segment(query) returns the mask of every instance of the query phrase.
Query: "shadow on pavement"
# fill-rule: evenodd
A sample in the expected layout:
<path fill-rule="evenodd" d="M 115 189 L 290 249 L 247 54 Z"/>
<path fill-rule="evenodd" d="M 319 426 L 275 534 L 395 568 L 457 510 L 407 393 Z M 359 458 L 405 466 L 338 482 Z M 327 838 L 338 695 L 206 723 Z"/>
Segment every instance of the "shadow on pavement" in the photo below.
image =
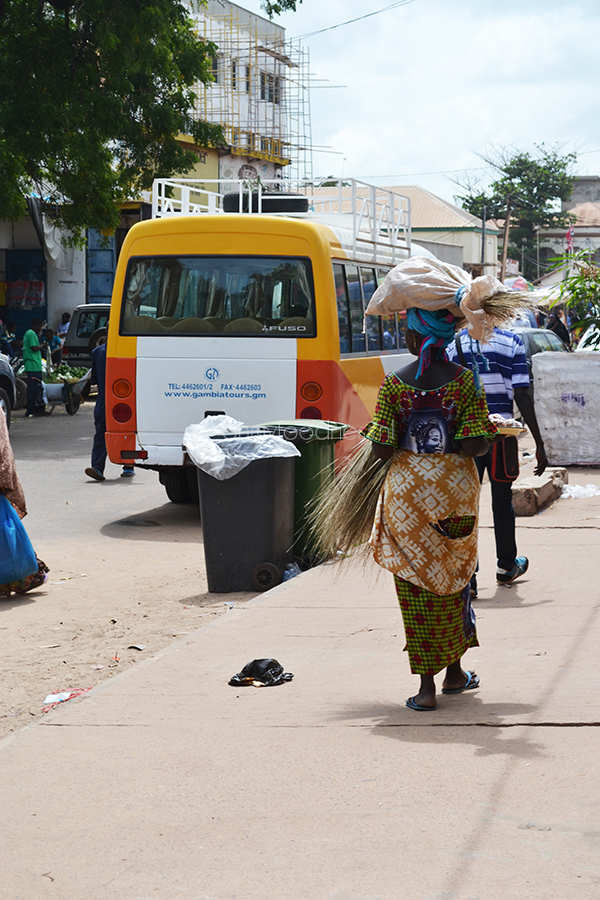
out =
<path fill-rule="evenodd" d="M 14 594 L 9 597 L 0 597 L 0 613 L 31 604 L 48 596 L 48 592 L 37 589 L 25 594 L 17 595 Z"/>
<path fill-rule="evenodd" d="M 255 592 L 211 593 L 207 591 L 203 593 L 184 598 L 178 601 L 185 607 L 212 608 L 221 608 L 219 607 L 236 608 L 262 594 Z"/>
<path fill-rule="evenodd" d="M 455 720 L 448 722 L 449 698 L 438 698 L 438 711 L 444 713 L 444 718 L 436 718 L 436 712 L 428 713 L 413 712 L 402 705 L 367 705 L 357 708 L 349 708 L 337 718 L 355 720 L 366 719 L 371 723 L 373 736 L 393 738 L 404 743 L 429 745 L 433 743 L 468 744 L 476 746 L 476 756 L 501 755 L 529 760 L 544 755 L 545 745 L 528 739 L 520 730 L 529 728 L 530 722 L 511 722 L 505 725 L 502 720 L 509 716 L 526 716 L 537 710 L 539 706 L 532 704 L 502 703 L 485 703 L 476 695 L 468 695 L 469 709 L 468 722 L 461 722 L 460 718 L 466 707 L 459 708 L 467 697 L 451 698 L 451 702 L 457 704 Z M 519 729 L 513 738 L 514 729 Z"/>
<path fill-rule="evenodd" d="M 484 596 L 487 592 L 485 588 L 480 588 L 480 592 L 477 598 L 473 600 L 473 604 L 476 614 L 478 608 L 484 609 L 487 604 L 504 608 L 530 608 L 543 605 L 552 604 L 554 601 L 550 599 L 544 599 L 534 602 L 519 595 L 519 586 L 528 584 L 528 579 L 521 579 L 519 582 L 509 586 L 501 585 L 496 585 L 493 595 Z"/>
<path fill-rule="evenodd" d="M 100 530 L 101 534 L 118 540 L 196 543 L 202 544 L 202 532 L 198 507 L 194 505 L 178 505 L 169 503 L 122 518 L 106 524 Z M 97 483 L 102 487 L 105 483 Z"/>

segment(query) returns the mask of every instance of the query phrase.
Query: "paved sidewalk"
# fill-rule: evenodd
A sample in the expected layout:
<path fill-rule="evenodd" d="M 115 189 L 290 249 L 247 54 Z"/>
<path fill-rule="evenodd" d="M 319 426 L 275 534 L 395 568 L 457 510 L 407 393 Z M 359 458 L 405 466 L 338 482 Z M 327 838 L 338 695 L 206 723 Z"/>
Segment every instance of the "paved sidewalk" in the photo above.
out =
<path fill-rule="evenodd" d="M 453 697 L 439 696 L 435 713 L 416 713 L 404 708 L 404 698 L 416 692 L 418 679 L 409 673 L 391 575 L 351 563 L 317 568 L 241 607 L 143 663 L 48 714 L 40 725 L 24 729 L 0 744 L 1 897 L 10 900 L 174 900 L 523 900 L 596 898 L 600 892 L 598 653 L 600 634 L 597 557 L 600 499 L 561 502 L 533 520 L 519 520 L 519 550 L 532 558 L 528 575 L 510 588 L 495 586 L 493 536 L 484 488 L 478 628 L 481 645 L 464 659 L 481 677 L 481 690 Z M 276 656 L 295 680 L 276 689 L 230 688 L 226 681 L 253 657 Z M 580 484 L 599 479 L 583 473 Z"/>

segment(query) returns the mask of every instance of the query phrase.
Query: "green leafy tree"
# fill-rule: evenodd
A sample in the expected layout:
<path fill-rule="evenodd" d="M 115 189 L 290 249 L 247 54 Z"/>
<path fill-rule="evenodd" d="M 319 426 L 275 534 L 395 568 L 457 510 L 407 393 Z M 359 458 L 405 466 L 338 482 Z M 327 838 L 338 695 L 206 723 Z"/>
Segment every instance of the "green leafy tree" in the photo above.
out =
<path fill-rule="evenodd" d="M 523 260 L 525 278 L 536 278 L 536 236 L 538 228 L 566 226 L 570 220 L 569 214 L 556 211 L 556 201 L 569 199 L 572 192 L 574 177 L 571 172 L 577 154 L 571 153 L 561 156 L 556 148 L 548 149 L 541 144 L 537 158 L 526 152 L 512 153 L 506 150 L 494 151 L 491 155 L 481 156 L 487 164 L 494 167 L 498 175 L 487 190 L 482 191 L 475 184 L 461 184 L 468 192 L 459 198 L 464 209 L 481 218 L 485 205 L 487 218 L 507 219 L 510 215 L 510 227 L 507 252 L 509 256 Z"/>
<path fill-rule="evenodd" d="M 201 147 L 224 141 L 220 128 L 194 119 L 194 84 L 212 82 L 211 65 L 217 46 L 198 38 L 186 7 L 176 0 L 0 0 L 0 219 L 19 220 L 26 211 L 26 195 L 41 196 L 45 211 L 54 214 L 58 223 L 73 232 L 73 242 L 80 243 L 84 228 L 111 229 L 118 223 L 117 203 L 150 187 L 154 178 L 185 173 L 194 165 L 195 155 L 178 144 L 177 134 L 190 134 Z"/>
<path fill-rule="evenodd" d="M 271 0 L 265 0 L 261 3 L 261 7 L 266 11 L 271 19 L 274 15 L 278 15 L 286 11 L 296 11 L 297 7 L 297 4 L 302 2 L 302 0 L 275 0 L 275 2 L 271 2 Z"/>
<path fill-rule="evenodd" d="M 584 250 L 574 253 L 566 253 L 551 260 L 553 265 L 564 272 L 565 276 L 560 285 L 560 290 L 555 304 L 563 304 L 569 309 L 571 316 L 571 327 L 583 333 L 589 326 L 594 326 L 596 330 L 590 338 L 590 349 L 600 349 L 600 267 L 590 260 L 590 251 Z"/>

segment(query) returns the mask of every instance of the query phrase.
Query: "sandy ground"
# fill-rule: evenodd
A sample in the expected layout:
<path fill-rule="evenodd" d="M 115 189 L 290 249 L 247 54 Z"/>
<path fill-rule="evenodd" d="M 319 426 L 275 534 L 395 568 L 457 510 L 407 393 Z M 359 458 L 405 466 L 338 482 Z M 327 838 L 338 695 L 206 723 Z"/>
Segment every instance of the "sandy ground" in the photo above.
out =
<path fill-rule="evenodd" d="M 0 600 L 0 738 L 43 715 L 44 699 L 52 692 L 89 688 L 155 653 L 174 640 L 249 600 L 254 594 L 209 595 L 205 578 L 201 530 L 197 508 L 170 504 L 154 472 L 139 471 L 133 479 L 121 479 L 119 467 L 108 465 L 106 483 L 90 483 L 82 472 L 90 460 L 93 405 L 88 403 L 72 418 L 56 407 L 50 420 L 26 420 L 17 412 L 10 434 L 30 510 L 25 523 L 37 553 L 51 568 L 48 584 L 28 594 Z"/>

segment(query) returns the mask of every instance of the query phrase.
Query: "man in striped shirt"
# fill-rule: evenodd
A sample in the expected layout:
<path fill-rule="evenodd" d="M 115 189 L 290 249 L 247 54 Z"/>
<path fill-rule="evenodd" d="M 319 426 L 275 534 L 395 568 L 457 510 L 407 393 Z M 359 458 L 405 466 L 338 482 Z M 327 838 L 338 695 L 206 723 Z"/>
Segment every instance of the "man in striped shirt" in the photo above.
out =
<path fill-rule="evenodd" d="M 449 358 L 471 368 L 476 363 L 485 392 L 490 414 L 498 413 L 507 418 L 513 418 L 513 399 L 516 404 L 535 441 L 537 462 L 534 474 L 541 475 L 547 466 L 548 462 L 534 409 L 525 349 L 519 336 L 512 332 L 496 328 L 489 343 L 482 345 L 471 339 L 466 329 L 460 333 L 460 344 L 464 360 L 460 358 L 454 343 L 447 350 Z M 497 481 L 491 477 L 492 448 L 483 456 L 475 459 L 481 481 L 486 470 L 490 477 L 497 558 L 497 584 L 509 584 L 527 572 L 529 562 L 526 556 L 517 556 L 515 529 L 515 515 L 512 500 L 512 482 Z M 471 584 L 472 594 L 477 597 L 477 583 L 474 575 Z"/>

